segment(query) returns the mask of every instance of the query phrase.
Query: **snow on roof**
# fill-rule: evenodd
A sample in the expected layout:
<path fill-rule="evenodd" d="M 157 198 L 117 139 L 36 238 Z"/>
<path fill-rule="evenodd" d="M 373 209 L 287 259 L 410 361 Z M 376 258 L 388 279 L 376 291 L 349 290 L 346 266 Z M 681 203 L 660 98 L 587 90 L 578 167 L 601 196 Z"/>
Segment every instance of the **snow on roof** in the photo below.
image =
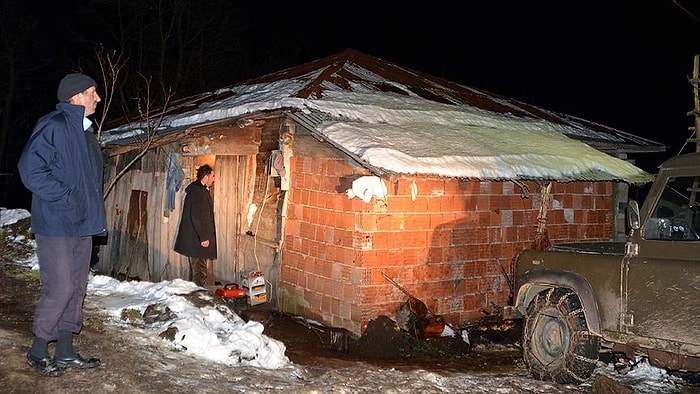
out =
<path fill-rule="evenodd" d="M 597 180 L 622 180 L 632 183 L 649 182 L 652 176 L 633 165 L 604 152 L 649 152 L 666 150 L 663 145 L 611 128 L 567 115 L 559 114 L 410 70 L 352 50 L 347 50 L 337 55 L 240 83 L 236 85 L 173 102 L 166 112 L 155 134 L 163 135 L 210 123 L 247 116 L 265 111 L 282 110 L 304 114 L 322 121 L 314 122 L 311 130 L 370 166 L 394 173 L 485 179 Z M 105 147 L 118 146 L 135 142 L 146 135 L 146 122 L 135 122 L 101 132 L 101 142 Z"/>

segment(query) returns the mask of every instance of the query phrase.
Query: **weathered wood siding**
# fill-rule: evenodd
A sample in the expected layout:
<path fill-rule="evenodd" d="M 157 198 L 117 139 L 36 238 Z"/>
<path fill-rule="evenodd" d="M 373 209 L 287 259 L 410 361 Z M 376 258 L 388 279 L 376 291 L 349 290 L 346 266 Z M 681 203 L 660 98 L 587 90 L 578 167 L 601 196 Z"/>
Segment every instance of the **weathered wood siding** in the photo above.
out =
<path fill-rule="evenodd" d="M 213 166 L 216 177 L 212 191 L 217 229 L 218 259 L 214 263 L 215 278 L 222 283 L 240 283 L 241 274 L 253 271 L 261 271 L 267 276 L 276 257 L 279 227 L 277 219 L 279 188 L 265 169 L 270 150 L 277 147 L 279 121 L 271 121 L 270 126 L 263 130 L 263 123 L 244 128 L 228 125 L 218 127 L 210 125 L 181 139 L 151 149 L 122 176 L 105 201 L 109 231 L 107 245 L 101 246 L 98 272 L 121 279 L 136 279 L 152 281 L 171 280 L 176 278 L 189 279 L 189 264 L 187 258 L 171 250 L 177 234 L 186 187 L 195 179 L 197 167 L 205 163 Z M 170 149 L 177 153 L 177 158 L 185 176 L 175 197 L 173 211 L 166 209 L 167 196 L 166 185 Z M 107 170 L 106 179 L 111 180 L 139 152 L 118 150 Z M 266 138 L 265 152 L 258 151 L 263 131 Z"/>
<path fill-rule="evenodd" d="M 241 243 L 246 231 L 244 226 L 247 207 L 251 198 L 251 193 L 253 186 L 252 182 L 256 168 L 254 156 L 217 156 L 215 168 L 216 178 L 214 189 L 215 218 L 217 229 L 218 258 L 214 265 L 216 278 L 222 282 L 237 282 L 237 274 L 241 268 Z"/>
<path fill-rule="evenodd" d="M 97 267 L 98 272 L 122 279 L 126 278 L 156 281 L 181 277 L 186 278 L 188 273 L 188 263 L 172 250 L 179 222 L 179 214 L 184 196 L 184 185 L 175 198 L 176 207 L 172 213 L 165 210 L 165 186 L 167 162 L 167 156 L 160 148 L 149 152 L 120 179 L 117 185 L 111 192 L 105 202 L 108 226 L 107 245 L 102 246 L 100 261 Z M 183 157 L 183 168 L 187 167 L 191 160 Z M 112 167 L 108 177 L 112 179 L 117 168 Z M 188 184 L 189 179 L 185 179 L 182 185 Z"/>

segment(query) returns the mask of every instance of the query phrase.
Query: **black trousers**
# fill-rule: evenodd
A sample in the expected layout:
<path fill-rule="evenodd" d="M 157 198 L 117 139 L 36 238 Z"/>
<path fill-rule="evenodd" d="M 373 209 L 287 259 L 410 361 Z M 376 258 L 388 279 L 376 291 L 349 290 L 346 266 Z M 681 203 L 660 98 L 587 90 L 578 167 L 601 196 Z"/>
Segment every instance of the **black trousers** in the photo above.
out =
<path fill-rule="evenodd" d="M 209 269 L 208 267 L 212 265 L 212 260 L 199 258 L 189 257 L 189 263 L 190 267 L 189 274 L 189 280 L 192 281 L 199 286 L 203 287 L 207 285 L 208 273 Z"/>

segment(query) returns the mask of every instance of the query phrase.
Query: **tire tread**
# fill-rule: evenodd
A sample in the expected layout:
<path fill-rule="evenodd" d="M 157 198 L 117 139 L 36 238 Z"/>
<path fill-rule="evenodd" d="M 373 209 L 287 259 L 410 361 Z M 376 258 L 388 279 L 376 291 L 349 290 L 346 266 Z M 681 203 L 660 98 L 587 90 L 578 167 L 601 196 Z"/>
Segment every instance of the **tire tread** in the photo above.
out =
<path fill-rule="evenodd" d="M 528 307 L 523 332 L 523 354 L 525 362 L 533 378 L 552 381 L 565 384 L 572 383 L 580 384 L 590 377 L 597 363 L 600 339 L 588 330 L 585 314 L 579 298 L 573 290 L 565 288 L 558 288 L 554 287 L 540 292 L 533 298 Z M 566 354 L 562 354 L 562 359 L 548 363 L 538 359 L 538 350 L 532 347 L 537 345 L 532 340 L 538 319 L 545 308 L 555 308 L 561 319 L 565 319 L 569 332 L 569 341 Z"/>

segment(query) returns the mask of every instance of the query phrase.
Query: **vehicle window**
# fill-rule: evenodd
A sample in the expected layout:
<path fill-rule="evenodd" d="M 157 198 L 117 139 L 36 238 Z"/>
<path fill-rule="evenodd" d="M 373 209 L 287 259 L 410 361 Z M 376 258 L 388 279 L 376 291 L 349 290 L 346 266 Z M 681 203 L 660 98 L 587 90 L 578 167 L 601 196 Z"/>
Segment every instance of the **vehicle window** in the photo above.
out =
<path fill-rule="evenodd" d="M 700 177 L 678 177 L 669 179 L 650 217 L 643 227 L 643 236 L 647 239 L 680 240 L 700 240 L 700 194 Z"/>

